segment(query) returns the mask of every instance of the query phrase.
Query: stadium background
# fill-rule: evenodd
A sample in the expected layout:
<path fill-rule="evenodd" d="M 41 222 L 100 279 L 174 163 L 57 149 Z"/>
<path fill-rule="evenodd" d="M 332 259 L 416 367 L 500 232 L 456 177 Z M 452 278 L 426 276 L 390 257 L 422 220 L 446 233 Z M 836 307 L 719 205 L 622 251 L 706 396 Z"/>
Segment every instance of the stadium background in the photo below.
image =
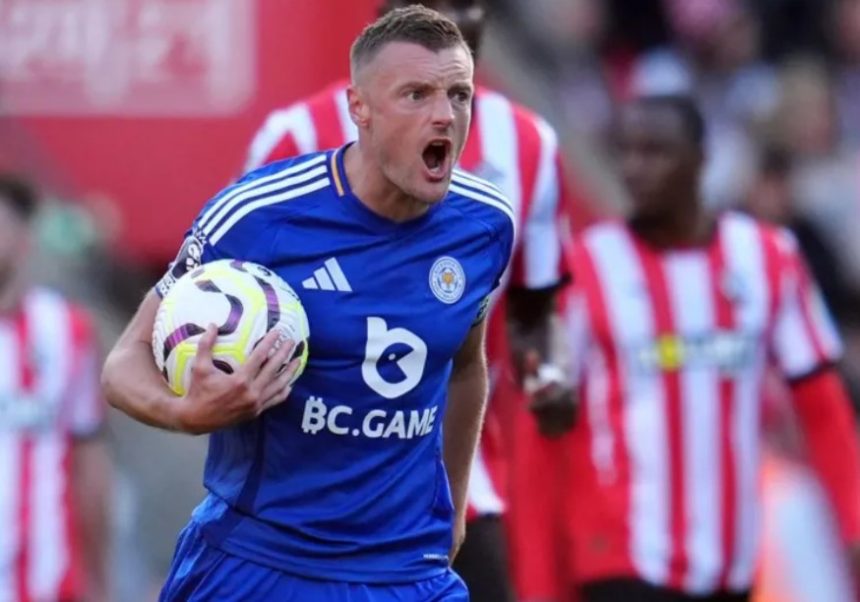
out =
<path fill-rule="evenodd" d="M 239 173 L 250 138 L 270 109 L 289 103 L 346 74 L 348 43 L 375 12 L 376 0 L 3 0 L 0 4 L 0 169 L 25 173 L 45 191 L 48 201 L 39 219 L 40 256 L 34 267 L 37 276 L 96 308 L 106 346 L 177 247 L 185 228 L 205 198 Z M 716 207 L 739 206 L 792 227 L 799 235 L 848 343 L 845 373 L 855 382 L 860 371 L 860 341 L 857 312 L 860 302 L 860 145 L 860 0 L 498 0 L 489 2 L 494 19 L 484 45 L 480 78 L 546 115 L 561 133 L 569 177 L 580 201 L 571 209 L 580 225 L 592 215 L 615 212 L 624 201 L 611 168 L 609 144 L 612 108 L 639 91 L 690 91 L 700 100 L 708 118 L 711 159 L 704 185 L 706 199 Z M 200 495 L 199 476 L 204 440 L 155 433 L 112 413 L 108 434 L 117 466 L 114 570 L 117 601 L 147 600 L 166 567 L 177 530 Z M 776 429 L 775 446 L 791 457 L 798 447 L 789 427 Z M 773 424 L 791 424 L 777 409 Z"/>

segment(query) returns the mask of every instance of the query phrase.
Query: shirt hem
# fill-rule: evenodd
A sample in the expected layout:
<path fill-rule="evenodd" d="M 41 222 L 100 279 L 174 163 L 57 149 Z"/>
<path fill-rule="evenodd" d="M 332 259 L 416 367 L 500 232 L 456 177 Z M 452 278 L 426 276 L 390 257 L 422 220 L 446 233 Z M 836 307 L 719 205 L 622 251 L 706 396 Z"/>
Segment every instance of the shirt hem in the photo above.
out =
<path fill-rule="evenodd" d="M 206 536 L 203 529 L 203 537 L 207 544 L 223 552 L 262 566 L 298 577 L 323 581 L 333 581 L 351 583 L 377 584 L 412 583 L 434 578 L 445 574 L 450 568 L 447 564 L 443 566 L 435 566 L 421 570 L 376 572 L 341 570 L 329 570 L 323 567 L 293 562 L 283 557 L 276 558 L 260 554 L 260 551 L 251 551 L 240 545 L 236 545 L 227 540 L 216 543 Z"/>

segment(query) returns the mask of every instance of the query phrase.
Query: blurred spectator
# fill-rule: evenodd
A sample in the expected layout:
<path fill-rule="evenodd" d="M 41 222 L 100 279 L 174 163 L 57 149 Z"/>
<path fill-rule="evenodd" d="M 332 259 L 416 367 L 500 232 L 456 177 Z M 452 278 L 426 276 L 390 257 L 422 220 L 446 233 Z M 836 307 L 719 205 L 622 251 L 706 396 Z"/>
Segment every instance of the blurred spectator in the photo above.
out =
<path fill-rule="evenodd" d="M 0 350 L 6 367 L 0 378 L 0 495 L 0 599 L 14 601 L 103 601 L 108 597 L 107 544 L 108 540 L 109 462 L 100 435 L 103 422 L 103 403 L 99 394 L 96 337 L 88 314 L 52 291 L 30 285 L 25 274 L 33 245 L 32 221 L 36 211 L 36 194 L 26 183 L 7 175 L 0 175 Z"/>
<path fill-rule="evenodd" d="M 639 94 L 689 93 L 696 97 L 709 122 L 707 145 L 709 160 L 703 183 L 705 199 L 712 206 L 728 206 L 740 202 L 752 180 L 756 153 L 755 136 L 759 125 L 771 114 L 779 98 L 779 84 L 774 68 L 762 60 L 762 27 L 758 13 L 742 0 L 651 0 L 635 3 L 618 0 L 612 2 L 543 0 L 514 8 L 523 18 L 537 49 L 555 59 L 541 67 L 559 73 L 549 84 L 557 87 L 560 109 L 567 128 L 603 148 L 616 105 Z"/>
<path fill-rule="evenodd" d="M 662 96 L 644 98 L 625 112 L 620 129 L 619 164 L 633 201 L 628 222 L 611 222 L 587 230 L 573 254 L 576 278 L 569 314 L 570 371 L 585 406 L 572 438 L 571 534 L 577 583 L 587 601 L 649 600 L 747 601 L 756 563 L 761 412 L 768 398 L 760 385 L 771 370 L 777 370 L 791 393 L 791 403 L 808 446 L 810 462 L 824 485 L 836 512 L 843 542 L 854 546 L 860 537 L 860 469 L 856 429 L 840 377 L 831 366 L 840 354 L 840 344 L 790 236 L 731 212 L 714 219 L 701 202 L 698 183 L 703 160 L 703 122 L 695 105 L 688 97 Z"/>
<path fill-rule="evenodd" d="M 791 152 L 795 163 L 792 185 L 797 204 L 797 212 L 811 221 L 823 236 L 830 241 L 839 259 L 836 263 L 837 269 L 842 271 L 851 288 L 860 289 L 860 237 L 855 236 L 860 224 L 860 178 L 856 177 L 860 158 L 857 152 L 843 145 L 838 125 L 837 107 L 831 78 L 819 63 L 805 61 L 787 65 L 783 78 L 783 93 L 773 126 L 773 134 L 776 141 Z"/>
<path fill-rule="evenodd" d="M 821 233 L 815 224 L 803 214 L 798 213 L 792 187 L 792 167 L 790 155 L 786 151 L 775 148 L 768 148 L 762 153 L 757 174 L 745 204 L 746 210 L 757 218 L 789 228 L 793 232 L 815 278 L 819 284 L 828 307 L 840 321 L 857 311 L 858 301 L 857 291 L 846 282 L 839 269 L 833 269 L 840 263 L 827 239 Z"/>
<path fill-rule="evenodd" d="M 835 53 L 836 100 L 838 108 L 840 121 L 839 125 L 844 143 L 855 149 L 860 148 L 860 79 L 860 0 L 837 0 L 831 12 L 832 37 Z"/>
<path fill-rule="evenodd" d="M 828 6 L 833 4 L 833 0 L 750 0 L 746 0 L 749 6 L 757 12 L 763 25 L 763 46 L 764 54 L 768 61 L 778 63 L 799 54 L 823 54 L 827 47 L 827 26 Z"/>
<path fill-rule="evenodd" d="M 688 74 L 687 91 L 697 98 L 709 124 L 707 146 L 709 161 L 703 181 L 705 200 L 713 206 L 730 206 L 741 200 L 751 181 L 755 155 L 754 136 L 756 127 L 774 109 L 778 96 L 777 80 L 773 68 L 761 60 L 761 25 L 755 13 L 741 0 L 699 0 L 687 2 L 667 0 L 671 21 L 686 59 Z"/>
<path fill-rule="evenodd" d="M 559 91 L 561 104 L 568 126 L 581 135 L 596 138 L 604 135 L 612 116 L 612 96 L 605 74 L 595 60 L 594 50 L 605 36 L 610 17 L 607 6 L 598 0 L 578 0 L 568 3 L 545 1 L 537 3 L 527 17 L 533 31 L 543 32 L 541 44 L 554 44 L 555 52 L 546 55 L 557 59 L 555 63 L 544 64 L 543 70 L 559 71 L 561 85 Z"/>
<path fill-rule="evenodd" d="M 842 372 L 855 407 L 860 399 L 860 375 L 857 370 L 857 353 L 851 350 L 858 344 L 854 326 L 860 317 L 860 291 L 845 278 L 839 254 L 835 252 L 832 242 L 814 221 L 798 210 L 793 182 L 793 169 L 791 156 L 787 151 L 774 147 L 769 147 L 762 152 L 757 175 L 744 205 L 745 210 L 755 217 L 790 229 L 794 235 L 813 276 L 819 284 L 825 303 L 836 319 L 848 343 L 849 350 L 842 366 Z"/>

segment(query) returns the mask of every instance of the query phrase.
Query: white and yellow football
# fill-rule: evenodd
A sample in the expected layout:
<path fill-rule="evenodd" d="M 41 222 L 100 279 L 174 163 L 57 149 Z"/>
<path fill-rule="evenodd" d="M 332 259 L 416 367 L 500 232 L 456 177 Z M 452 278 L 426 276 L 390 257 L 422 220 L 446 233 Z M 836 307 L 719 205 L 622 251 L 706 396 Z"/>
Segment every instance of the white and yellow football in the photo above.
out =
<path fill-rule="evenodd" d="M 306 313 L 298 296 L 289 285 L 269 269 L 254 263 L 227 259 L 205 264 L 190 271 L 178 279 L 161 302 L 155 320 L 152 340 L 155 362 L 173 391 L 184 396 L 190 384 L 191 368 L 201 336 L 209 324 L 218 325 L 218 336 L 213 349 L 213 359 L 216 367 L 230 374 L 245 362 L 258 342 L 273 328 L 282 332 L 281 341 L 292 340 L 299 346 L 300 366 L 293 380 L 299 377 L 307 364 L 309 328 Z"/>

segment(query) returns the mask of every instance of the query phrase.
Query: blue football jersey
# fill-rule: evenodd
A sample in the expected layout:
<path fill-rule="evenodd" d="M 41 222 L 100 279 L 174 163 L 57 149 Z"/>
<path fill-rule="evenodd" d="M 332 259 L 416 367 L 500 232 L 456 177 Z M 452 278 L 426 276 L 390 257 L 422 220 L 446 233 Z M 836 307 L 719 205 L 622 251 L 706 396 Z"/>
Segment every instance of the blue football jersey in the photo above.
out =
<path fill-rule="evenodd" d="M 157 289 L 163 295 L 176 278 L 199 263 L 230 257 L 266 265 L 289 283 L 300 296 L 310 321 L 310 360 L 287 401 L 264 413 L 256 420 L 211 434 L 204 481 L 209 494 L 193 515 L 210 543 L 226 551 L 282 570 L 323 579 L 368 582 L 397 582 L 427 578 L 446 570 L 452 535 L 453 506 L 442 460 L 442 424 L 452 360 L 483 311 L 509 260 L 515 236 L 510 202 L 490 183 L 456 171 L 447 197 L 418 219 L 398 224 L 373 213 L 352 194 L 343 167 L 344 148 L 274 163 L 251 173 L 210 201 L 196 219 L 177 260 Z"/>

